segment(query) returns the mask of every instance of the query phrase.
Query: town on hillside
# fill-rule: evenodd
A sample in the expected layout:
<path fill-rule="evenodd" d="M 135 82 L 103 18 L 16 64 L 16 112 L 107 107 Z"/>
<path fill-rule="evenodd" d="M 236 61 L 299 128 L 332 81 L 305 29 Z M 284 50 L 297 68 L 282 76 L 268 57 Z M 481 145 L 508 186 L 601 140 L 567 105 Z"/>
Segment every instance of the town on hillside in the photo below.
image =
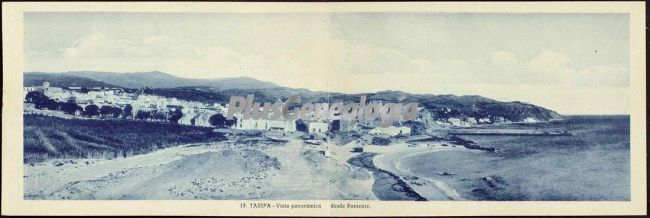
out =
<path fill-rule="evenodd" d="M 327 121 L 302 121 L 290 122 L 286 120 L 257 120 L 249 119 L 243 120 L 241 116 L 236 116 L 236 120 L 226 120 L 224 116 L 228 103 L 215 103 L 211 104 L 195 101 L 191 101 L 145 93 L 142 89 L 134 89 L 99 87 L 53 87 L 46 81 L 40 86 L 24 87 L 25 114 L 40 114 L 67 118 L 88 119 L 126 119 L 156 122 L 167 122 L 182 125 L 228 128 L 247 130 L 274 130 L 288 132 L 302 131 L 312 133 L 325 133 L 331 130 L 346 132 L 358 131 L 363 129 L 372 134 L 395 136 L 400 135 L 410 135 L 413 127 L 399 122 L 394 126 L 386 128 L 379 128 L 378 123 L 362 120 L 325 122 Z M 429 127 L 433 126 L 443 128 L 470 127 L 483 124 L 504 123 L 508 121 L 501 117 L 489 118 L 453 117 L 433 120 L 427 111 L 419 107 L 420 114 L 416 122 L 423 123 Z"/>

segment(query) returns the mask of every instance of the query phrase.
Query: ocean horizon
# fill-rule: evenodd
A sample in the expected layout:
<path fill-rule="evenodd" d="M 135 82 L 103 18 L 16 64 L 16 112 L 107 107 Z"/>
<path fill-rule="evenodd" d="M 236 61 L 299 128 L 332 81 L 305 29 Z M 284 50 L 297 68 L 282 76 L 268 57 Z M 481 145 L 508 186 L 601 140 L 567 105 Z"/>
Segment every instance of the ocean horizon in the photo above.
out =
<path fill-rule="evenodd" d="M 403 167 L 411 170 L 414 174 L 443 181 L 458 190 L 463 197 L 474 200 L 508 200 L 512 201 L 531 200 L 562 200 L 625 201 L 630 199 L 630 165 L 629 115 L 580 115 L 578 116 L 566 116 L 564 120 L 539 123 L 520 123 L 503 125 L 511 128 L 555 130 L 569 131 L 573 136 L 509 136 L 499 135 L 463 136 L 464 139 L 473 141 L 480 145 L 494 147 L 496 152 L 458 151 L 431 152 L 416 155 L 408 159 L 402 159 L 400 163 Z M 441 172 L 447 172 L 454 175 L 440 175 Z"/>

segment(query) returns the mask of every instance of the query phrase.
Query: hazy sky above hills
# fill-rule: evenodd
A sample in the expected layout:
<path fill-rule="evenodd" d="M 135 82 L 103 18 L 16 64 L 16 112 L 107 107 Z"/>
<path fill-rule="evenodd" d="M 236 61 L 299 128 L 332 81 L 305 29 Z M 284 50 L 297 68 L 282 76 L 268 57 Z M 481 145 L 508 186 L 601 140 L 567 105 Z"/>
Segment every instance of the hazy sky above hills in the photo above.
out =
<path fill-rule="evenodd" d="M 91 13 L 26 13 L 24 17 L 24 41 L 25 71 L 57 72 L 90 70 L 95 71 L 126 72 L 161 71 L 178 76 L 192 78 L 213 78 L 247 76 L 289 87 L 348 92 L 399 90 L 415 93 L 448 94 L 475 94 L 506 101 L 519 100 L 543 106 L 565 114 L 628 114 L 630 109 L 629 96 L 629 43 L 628 16 L 624 14 L 456 14 L 403 13 L 259 14 Z"/>

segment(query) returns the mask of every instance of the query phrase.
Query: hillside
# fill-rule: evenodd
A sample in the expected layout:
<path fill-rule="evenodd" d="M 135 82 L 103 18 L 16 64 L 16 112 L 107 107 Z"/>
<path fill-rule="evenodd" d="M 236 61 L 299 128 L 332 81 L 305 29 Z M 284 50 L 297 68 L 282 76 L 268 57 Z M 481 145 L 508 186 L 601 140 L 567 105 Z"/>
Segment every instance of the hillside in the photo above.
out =
<path fill-rule="evenodd" d="M 207 87 L 180 87 L 171 89 L 155 89 L 149 90 L 150 93 L 170 97 L 175 97 L 186 100 L 200 101 L 208 103 L 227 103 L 231 96 L 244 96 L 250 94 L 255 95 L 255 102 L 273 102 L 277 99 L 286 100 L 289 96 L 297 95 L 301 97 L 302 103 L 311 102 L 331 103 L 336 102 L 358 102 L 362 95 L 367 96 L 368 101 L 380 100 L 386 102 L 397 102 L 400 96 L 406 96 L 402 103 L 417 102 L 429 112 L 433 119 L 453 117 L 502 117 L 508 120 L 518 122 L 530 117 L 542 121 L 562 118 L 563 117 L 554 111 L 534 105 L 517 101 L 513 102 L 502 102 L 476 95 L 467 95 L 463 96 L 449 95 L 414 94 L 398 91 L 385 91 L 374 93 L 348 94 L 341 93 L 315 92 L 304 89 L 295 89 L 282 87 L 265 89 L 236 89 L 220 90 Z"/>
<path fill-rule="evenodd" d="M 297 89 L 278 86 L 272 83 L 244 77 L 202 80 L 181 78 L 160 72 L 134 73 L 120 73 L 92 72 L 47 73 L 25 73 L 25 86 L 41 85 L 45 81 L 50 81 L 52 86 L 91 86 L 141 88 L 146 87 L 145 93 L 207 103 L 227 103 L 231 96 L 254 94 L 256 102 L 274 102 L 278 99 L 285 99 L 291 96 L 297 95 L 301 96 L 303 102 L 320 102 L 324 103 L 343 102 L 358 102 L 361 95 L 365 95 L 371 101 L 395 102 L 402 96 L 406 97 L 402 103 L 417 102 L 429 112 L 434 119 L 453 117 L 502 117 L 511 121 L 522 121 L 527 118 L 532 118 L 542 121 L 554 119 L 561 119 L 561 115 L 551 110 L 527 103 L 515 101 L 511 102 L 502 102 L 476 95 L 457 96 L 453 95 L 413 94 L 400 91 L 384 91 L 373 93 L 348 94 L 332 92 L 316 92 L 305 89 Z"/>
<path fill-rule="evenodd" d="M 68 75 L 59 73 L 46 73 L 35 72 L 31 73 L 25 73 L 23 79 L 23 86 L 27 87 L 30 86 L 41 86 L 46 81 L 50 82 L 50 86 L 57 87 L 103 87 L 118 88 L 121 86 L 118 86 L 87 78 L 75 76 Z"/>
<path fill-rule="evenodd" d="M 134 154 L 147 153 L 151 151 L 180 144 L 221 141 L 225 139 L 222 134 L 212 132 L 212 128 L 189 126 L 185 126 L 162 123 L 127 120 L 93 120 L 67 119 L 36 115 L 24 115 L 24 162 L 37 162 L 54 157 L 63 158 L 78 158 L 82 157 L 89 158 L 127 156 Z"/>
<path fill-rule="evenodd" d="M 250 88 L 267 88 L 278 87 L 277 85 L 269 82 L 260 81 L 252 78 L 244 77 L 213 79 L 195 79 L 183 78 L 157 71 L 148 72 L 126 73 L 101 72 L 89 71 L 75 71 L 73 72 L 67 72 L 63 74 L 92 79 L 128 88 L 142 88 L 146 87 L 153 88 L 171 88 L 178 87 L 201 86 L 206 86 L 221 89 Z"/>

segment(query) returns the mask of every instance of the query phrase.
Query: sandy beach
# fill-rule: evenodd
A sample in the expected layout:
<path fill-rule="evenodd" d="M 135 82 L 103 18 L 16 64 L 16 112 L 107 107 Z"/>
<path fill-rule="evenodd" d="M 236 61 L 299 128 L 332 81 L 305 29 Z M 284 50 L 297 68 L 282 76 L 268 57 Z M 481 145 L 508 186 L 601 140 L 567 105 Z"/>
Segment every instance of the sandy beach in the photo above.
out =
<path fill-rule="evenodd" d="M 380 153 L 374 159 L 375 165 L 379 168 L 385 170 L 394 174 L 404 181 L 407 181 L 409 186 L 416 192 L 428 200 L 464 200 L 455 190 L 443 182 L 435 179 L 423 177 L 414 174 L 407 168 L 405 169 L 400 166 L 400 160 L 424 153 L 445 151 L 454 150 L 462 150 L 465 148 L 459 147 L 443 147 L 441 143 L 433 142 L 429 146 L 419 145 L 416 147 L 408 147 L 408 144 L 402 143 L 385 147 L 370 147 L 369 152 Z"/>
<path fill-rule="evenodd" d="M 363 158 L 374 167 L 370 168 L 350 163 L 359 153 L 350 152 L 356 144 L 352 143 L 341 146 L 329 143 L 318 145 L 305 144 L 302 140 L 293 139 L 280 146 L 261 146 L 255 149 L 229 146 L 225 143 L 192 144 L 159 150 L 151 153 L 123 158 L 107 159 L 57 159 L 35 164 L 25 165 L 25 199 L 339 199 L 372 200 L 384 198 L 410 200 L 422 199 L 433 200 L 463 200 L 454 191 L 442 182 L 427 178 L 419 178 L 400 166 L 400 160 L 411 155 L 429 152 L 463 149 L 459 147 L 443 147 L 439 145 L 410 147 L 405 143 L 399 143 L 389 146 L 366 146 L 367 154 L 374 154 Z"/>
<path fill-rule="evenodd" d="M 37 199 L 209 199 L 251 200 L 256 199 L 281 200 L 373 200 L 438 201 L 455 200 L 514 199 L 523 198 L 525 194 L 541 199 L 545 198 L 527 192 L 519 186 L 516 170 L 547 167 L 549 163 L 562 163 L 551 157 L 514 162 L 518 159 L 505 159 L 503 164 L 496 165 L 476 164 L 489 162 L 499 157 L 495 155 L 481 155 L 487 151 L 469 149 L 443 141 L 434 141 L 411 143 L 397 141 L 387 146 L 363 145 L 356 140 L 340 146 L 334 142 L 307 143 L 296 136 L 288 136 L 278 142 L 260 137 L 243 141 L 239 138 L 211 143 L 189 144 L 157 150 L 146 154 L 108 159 L 54 159 L 24 165 L 24 199 Z M 545 181 L 532 179 L 524 181 L 528 188 L 548 190 Z M 595 193 L 593 199 L 602 199 L 598 193 L 585 188 L 584 193 Z M 363 152 L 352 152 L 353 148 L 363 146 Z M 587 150 L 576 154 L 603 152 Z M 575 182 L 559 180 L 571 186 Z M 541 174 L 551 179 L 554 174 Z M 568 157 L 560 160 L 567 163 Z M 521 150 L 524 146 L 513 147 Z M 559 165 L 552 168 L 562 169 Z M 540 149 L 549 149 L 540 145 Z M 620 178 L 613 175 L 611 179 Z M 548 158 L 556 161 L 548 162 Z M 569 171 L 561 175 L 569 175 Z"/>
<path fill-rule="evenodd" d="M 373 179 L 367 171 L 347 164 L 345 159 L 328 158 L 321 154 L 318 149 L 306 145 L 300 140 L 291 140 L 283 146 L 267 147 L 260 149 L 234 148 L 227 146 L 222 143 L 179 146 L 160 150 L 146 154 L 114 159 L 57 159 L 31 165 L 25 165 L 25 199 L 31 199 L 347 199 L 368 200 L 377 199 L 372 192 Z"/>

